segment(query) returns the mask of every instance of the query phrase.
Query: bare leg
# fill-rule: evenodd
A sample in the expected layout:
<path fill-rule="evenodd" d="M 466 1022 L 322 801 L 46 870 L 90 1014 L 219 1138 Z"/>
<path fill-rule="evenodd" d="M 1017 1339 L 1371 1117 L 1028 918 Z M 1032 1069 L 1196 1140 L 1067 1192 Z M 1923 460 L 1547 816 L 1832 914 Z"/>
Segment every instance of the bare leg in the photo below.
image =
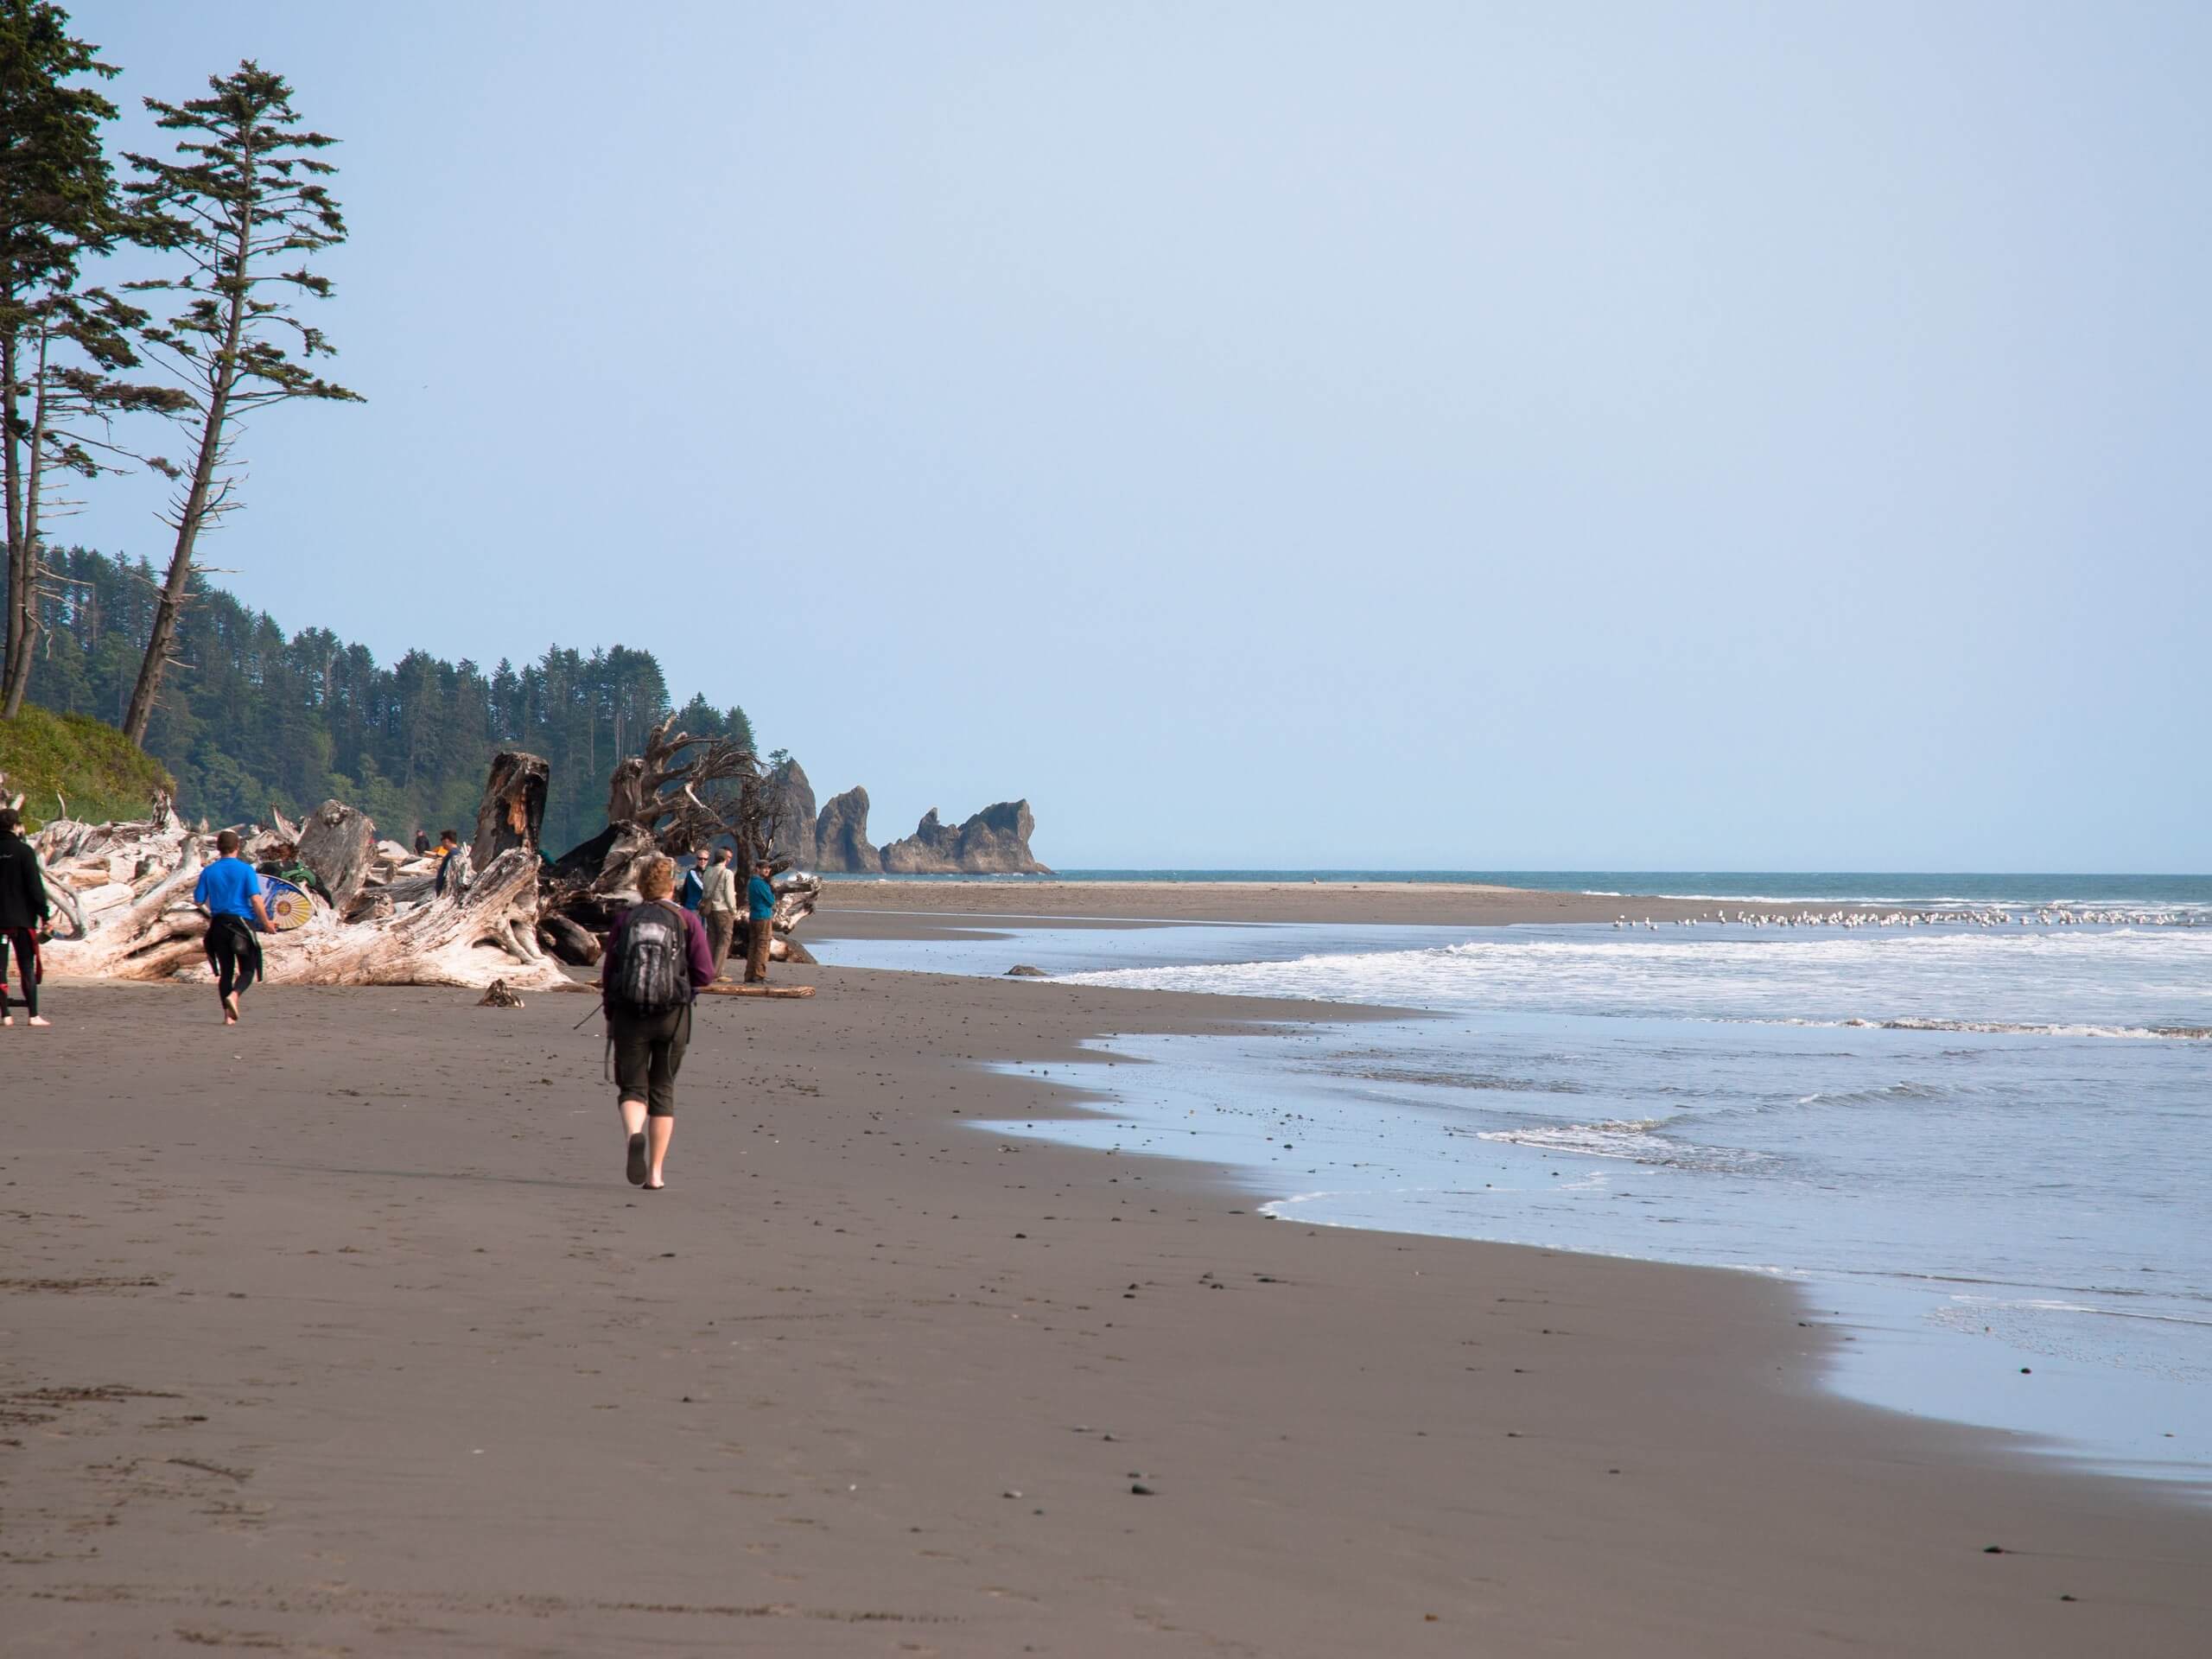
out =
<path fill-rule="evenodd" d="M 647 1111 L 646 1102 L 623 1098 L 618 1104 L 626 1141 L 626 1174 L 632 1185 L 645 1183 L 646 1158 L 645 1132 Z"/>
<path fill-rule="evenodd" d="M 651 1190 L 664 1186 L 663 1166 L 671 1138 L 674 1121 L 672 1116 L 650 1118 L 648 1124 L 650 1141 L 650 1171 L 645 1185 Z"/>

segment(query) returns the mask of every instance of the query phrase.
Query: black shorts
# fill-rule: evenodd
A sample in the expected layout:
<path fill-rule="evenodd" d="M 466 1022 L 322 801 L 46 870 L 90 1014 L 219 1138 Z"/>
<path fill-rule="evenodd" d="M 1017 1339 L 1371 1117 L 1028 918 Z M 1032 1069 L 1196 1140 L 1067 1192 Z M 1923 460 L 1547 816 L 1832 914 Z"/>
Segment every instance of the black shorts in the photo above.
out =
<path fill-rule="evenodd" d="M 619 1100 L 646 1100 L 650 1116 L 673 1117 L 675 1103 L 675 1080 L 691 1033 L 691 1007 L 688 1005 L 659 1015 L 640 1016 L 609 1011 L 606 1027 L 613 1052 Z"/>

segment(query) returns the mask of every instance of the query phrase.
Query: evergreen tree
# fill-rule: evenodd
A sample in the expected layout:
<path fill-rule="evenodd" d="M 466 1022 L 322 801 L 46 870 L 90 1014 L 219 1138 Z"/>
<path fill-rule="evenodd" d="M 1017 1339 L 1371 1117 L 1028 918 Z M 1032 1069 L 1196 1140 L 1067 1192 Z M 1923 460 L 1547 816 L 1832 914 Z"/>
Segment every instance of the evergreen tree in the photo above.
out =
<path fill-rule="evenodd" d="M 14 717 L 22 704 L 35 655 L 39 588 L 51 575 L 41 556 L 45 520 L 66 507 L 48 488 L 54 473 L 90 478 L 111 468 L 119 454 L 106 440 L 106 418 L 118 410 L 175 409 L 181 394 L 124 382 L 118 373 L 137 365 L 130 335 L 146 315 L 101 289 L 78 289 L 83 259 L 108 251 L 128 227 L 101 144 L 101 126 L 116 114 L 115 105 L 81 77 L 108 78 L 118 71 L 98 59 L 98 48 L 69 35 L 67 14 L 45 0 L 0 0 L 0 484 L 4 484 L 6 540 L 6 644 L 0 668 L 0 717 Z"/>
<path fill-rule="evenodd" d="M 210 96 L 175 105 L 146 99 L 162 129 L 181 134 L 173 160 L 130 155 L 137 178 L 127 188 L 150 226 L 143 239 L 174 254 L 184 267 L 180 276 L 130 284 L 132 289 L 176 296 L 177 310 L 144 330 L 147 351 L 182 381 L 188 400 L 179 416 L 193 448 L 189 471 L 156 462 L 181 487 L 167 518 L 176 537 L 144 656 L 124 721 L 125 734 L 143 741 L 159 696 L 181 613 L 191 594 L 194 550 L 200 533 L 235 505 L 232 442 L 238 417 L 293 398 L 359 401 L 358 394 L 319 377 L 308 365 L 334 352 L 319 329 L 300 321 L 280 295 L 286 289 L 327 299 L 331 283 L 306 269 L 303 258 L 344 241 L 347 230 L 324 180 L 336 169 L 316 156 L 336 141 L 300 126 L 284 79 L 247 60 L 231 76 L 210 79 Z"/>

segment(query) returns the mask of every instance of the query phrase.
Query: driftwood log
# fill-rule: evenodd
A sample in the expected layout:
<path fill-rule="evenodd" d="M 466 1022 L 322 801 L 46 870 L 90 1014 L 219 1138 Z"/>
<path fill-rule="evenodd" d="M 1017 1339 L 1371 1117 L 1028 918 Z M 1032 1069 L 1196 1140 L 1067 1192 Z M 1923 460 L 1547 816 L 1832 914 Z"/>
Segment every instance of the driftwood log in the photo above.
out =
<path fill-rule="evenodd" d="M 743 861 L 762 849 L 767 799 L 750 747 L 723 738 L 696 738 L 674 730 L 672 718 L 654 729 L 642 754 L 620 761 L 610 783 L 608 827 L 547 868 L 538 851 L 550 769 L 542 758 L 514 750 L 494 756 L 475 817 L 475 840 L 453 853 L 444 893 L 437 892 L 438 862 L 376 837 L 374 824 L 356 807 L 329 800 L 296 826 L 272 806 L 267 824 L 238 826 L 247 860 L 272 869 L 298 861 L 311 872 L 321 899 L 305 926 L 263 939 L 267 976 L 275 983 L 506 985 L 518 991 L 570 983 L 560 963 L 588 967 L 601 958 L 605 930 L 639 898 L 637 880 L 647 861 L 732 841 Z M 54 905 L 71 931 L 52 948 L 56 973 L 141 979 L 204 976 L 205 916 L 190 903 L 198 874 L 213 854 L 213 836 L 180 823 L 167 796 L 157 797 L 148 819 L 94 825 L 57 819 L 34 839 Z M 786 871 L 779 880 L 771 956 L 780 962 L 812 960 L 791 935 L 816 906 L 821 885 L 812 875 Z"/>
<path fill-rule="evenodd" d="M 535 853 L 540 845 L 540 835 L 550 785 L 550 765 L 543 758 L 523 752 L 504 751 L 494 756 L 476 817 L 474 837 L 470 848 L 474 869 L 487 869 L 501 853 L 518 848 Z"/>
<path fill-rule="evenodd" d="M 524 990 L 565 982 L 566 976 L 539 944 L 539 863 L 534 844 L 502 850 L 481 871 L 471 872 L 467 848 L 444 895 L 434 893 L 435 866 L 390 844 L 378 848 L 369 820 L 354 807 L 328 801 L 296 830 L 275 813 L 276 827 L 243 826 L 241 850 L 251 862 L 282 858 L 294 849 L 336 904 L 321 903 L 305 927 L 263 938 L 264 965 L 270 982 L 487 985 L 499 979 Z M 33 842 L 46 869 L 48 890 L 71 923 L 71 935 L 50 947 L 54 972 L 139 980 L 204 976 L 205 916 L 190 903 L 197 876 L 213 854 L 212 838 L 179 826 L 164 802 L 157 802 L 153 819 L 96 826 L 58 821 L 46 826 Z M 528 801 L 528 781 L 510 765 L 487 785 L 486 810 L 501 816 Z"/>
<path fill-rule="evenodd" d="M 371 874 L 375 843 L 375 824 L 359 810 L 335 800 L 327 800 L 311 815 L 295 837 L 276 837 L 296 841 L 298 861 L 313 873 L 326 898 L 340 914 L 346 913 Z"/>
<path fill-rule="evenodd" d="M 590 966 L 598 963 L 603 953 L 602 938 L 564 915 L 556 913 L 541 916 L 538 925 L 540 944 L 559 960 L 572 966 Z"/>
<path fill-rule="evenodd" d="M 460 896 L 451 892 L 386 918 L 348 925 L 320 916 L 307 929 L 264 941 L 270 982 L 309 984 L 443 985 L 484 988 L 500 979 L 513 989 L 551 988 L 568 982 L 567 976 L 537 944 L 537 861 L 532 851 L 515 848 L 499 855 Z"/>

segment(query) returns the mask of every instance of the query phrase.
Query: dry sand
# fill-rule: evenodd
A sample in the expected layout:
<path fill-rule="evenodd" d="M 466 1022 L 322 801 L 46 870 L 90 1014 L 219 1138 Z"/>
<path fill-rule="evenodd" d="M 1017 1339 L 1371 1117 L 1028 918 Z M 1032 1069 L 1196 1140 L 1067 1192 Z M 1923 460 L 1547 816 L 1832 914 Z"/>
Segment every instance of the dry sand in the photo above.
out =
<path fill-rule="evenodd" d="M 584 998 L 537 995 L 518 1013 L 476 1008 L 467 992 L 264 989 L 230 1033 L 202 991 L 52 985 L 53 1031 L 1 1033 L 0 1628 L 9 1656 L 246 1649 L 294 1654 L 1595 1655 L 2202 1655 L 2212 1635 L 2212 1518 L 2146 1489 L 2031 1464 L 1980 1435 L 1839 1403 L 1814 1383 L 1827 1330 L 1784 1288 L 1746 1277 L 1441 1240 L 1322 1231 L 1265 1219 L 1199 1167 L 999 1138 L 963 1121 L 1049 1111 L 1084 1035 L 1303 1013 L 1294 1006 L 821 969 L 810 1002 L 712 1001 L 702 1009 L 665 1194 L 630 1189 Z M 1052 1077 L 986 1076 L 973 1061 L 1020 1056 Z"/>
<path fill-rule="evenodd" d="M 1618 915 L 1663 923 L 1747 909 L 1779 915 L 1857 907 L 1601 896 L 1468 884 L 1422 882 L 1109 881 L 1027 878 L 963 880 L 832 880 L 825 884 L 821 906 L 808 929 L 830 938 L 911 931 L 883 918 L 911 915 L 927 930 L 944 925 L 938 918 L 996 918 L 1015 925 L 1044 918 L 1200 922 L 1427 924 L 1459 926 L 1544 923 L 1611 923 Z"/>

